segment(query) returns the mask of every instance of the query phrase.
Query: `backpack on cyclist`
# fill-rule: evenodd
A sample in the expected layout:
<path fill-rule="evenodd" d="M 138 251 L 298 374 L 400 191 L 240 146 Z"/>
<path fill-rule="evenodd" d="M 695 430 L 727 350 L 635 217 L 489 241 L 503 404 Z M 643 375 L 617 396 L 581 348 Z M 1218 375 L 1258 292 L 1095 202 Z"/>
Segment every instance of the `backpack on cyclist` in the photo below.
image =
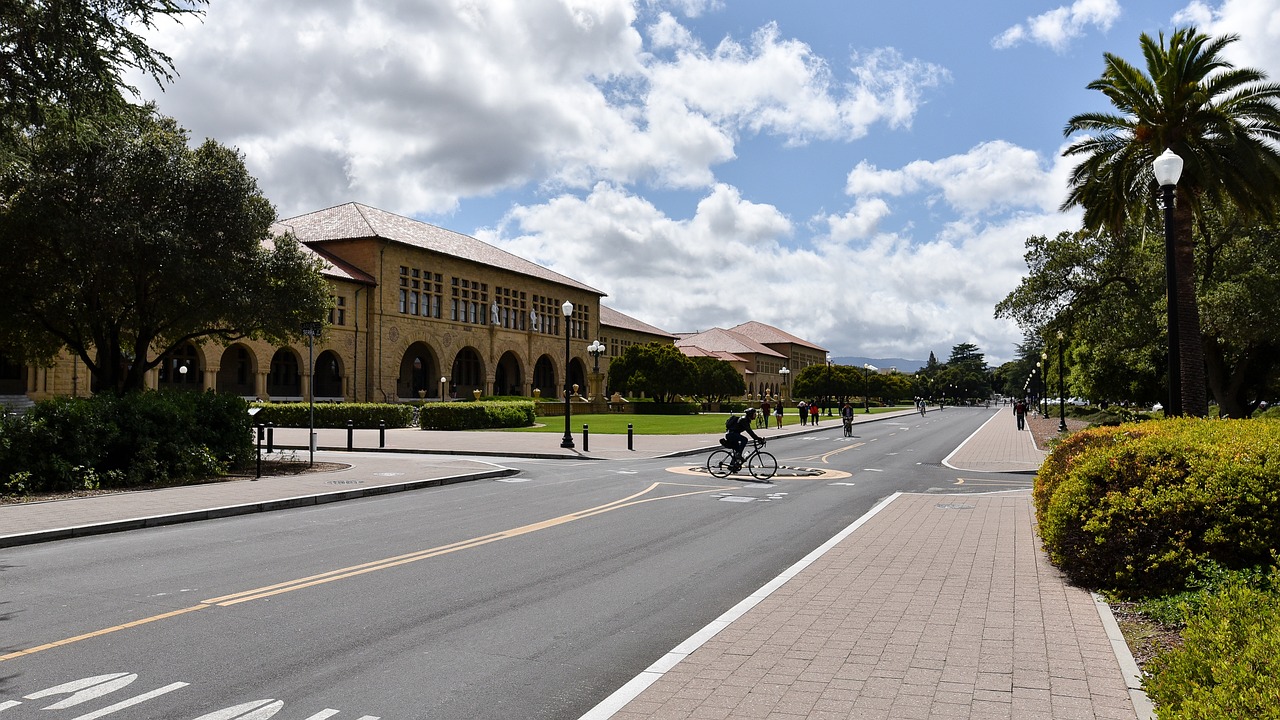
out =
<path fill-rule="evenodd" d="M 736 430 L 740 416 L 732 415 L 726 420 L 725 427 L 726 432 L 731 432 Z"/>

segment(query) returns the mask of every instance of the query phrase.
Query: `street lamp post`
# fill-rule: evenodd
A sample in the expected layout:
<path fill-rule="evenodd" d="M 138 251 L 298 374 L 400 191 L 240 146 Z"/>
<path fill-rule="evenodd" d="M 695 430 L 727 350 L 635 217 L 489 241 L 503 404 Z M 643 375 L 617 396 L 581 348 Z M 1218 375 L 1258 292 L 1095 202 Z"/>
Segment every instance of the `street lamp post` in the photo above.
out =
<path fill-rule="evenodd" d="M 1058 380 L 1059 410 L 1059 433 L 1064 433 L 1068 430 L 1065 421 L 1065 402 L 1063 377 L 1064 371 L 1063 356 L 1064 334 L 1062 330 L 1057 330 L 1059 376 Z"/>
<path fill-rule="evenodd" d="M 564 326 L 565 343 L 564 394 L 565 401 L 564 410 L 565 422 L 564 435 L 561 444 L 561 448 L 574 449 L 574 442 L 570 431 L 571 409 L 570 360 L 570 320 L 574 307 L 571 302 L 566 300 L 561 307 L 565 321 Z"/>
<path fill-rule="evenodd" d="M 864 363 L 864 413 L 869 415 L 869 376 L 872 371 L 876 371 L 879 369 L 868 363 Z"/>
<path fill-rule="evenodd" d="M 789 389 L 789 377 L 790 371 L 785 365 L 779 370 L 779 374 L 782 376 L 784 385 L 783 392 L 783 396 L 780 400 L 785 400 L 789 395 L 788 391 Z"/>
<path fill-rule="evenodd" d="M 599 402 L 604 395 L 604 391 L 602 379 L 600 376 L 599 361 L 600 356 L 605 352 L 606 346 L 599 342 L 599 340 L 595 340 L 587 347 L 587 352 L 592 356 L 593 360 L 592 386 L 590 390 L 592 403 Z"/>
<path fill-rule="evenodd" d="M 1041 395 L 1042 406 L 1041 417 L 1047 417 L 1048 411 L 1048 404 L 1047 394 L 1048 390 L 1047 379 L 1048 379 L 1047 372 L 1048 367 L 1047 358 L 1047 351 L 1042 351 L 1041 356 L 1041 362 L 1036 366 L 1041 368 L 1041 386 L 1042 390 Z"/>
<path fill-rule="evenodd" d="M 1183 168 L 1183 159 L 1168 148 L 1153 161 L 1153 171 L 1163 194 L 1165 237 L 1166 288 L 1167 298 L 1168 368 L 1169 397 L 1165 412 L 1166 416 L 1182 415 L 1181 367 L 1178 324 L 1179 320 L 1178 311 L 1175 264 L 1175 232 L 1174 203 L 1175 189 Z"/>

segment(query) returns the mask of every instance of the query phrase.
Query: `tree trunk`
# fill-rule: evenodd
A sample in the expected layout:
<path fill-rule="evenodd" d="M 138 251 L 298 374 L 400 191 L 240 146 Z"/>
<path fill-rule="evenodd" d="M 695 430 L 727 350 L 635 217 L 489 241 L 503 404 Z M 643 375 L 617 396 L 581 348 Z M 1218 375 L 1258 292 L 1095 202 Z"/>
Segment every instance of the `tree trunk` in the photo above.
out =
<path fill-rule="evenodd" d="M 1204 348 L 1202 340 L 1196 293 L 1194 222 L 1190 201 L 1183 195 L 1184 191 L 1179 187 L 1178 199 L 1175 205 L 1174 213 L 1176 230 L 1174 254 L 1174 268 L 1176 280 L 1176 300 L 1178 308 L 1178 344 L 1180 352 L 1180 371 L 1183 414 L 1196 417 L 1205 417 L 1208 413 Z"/>

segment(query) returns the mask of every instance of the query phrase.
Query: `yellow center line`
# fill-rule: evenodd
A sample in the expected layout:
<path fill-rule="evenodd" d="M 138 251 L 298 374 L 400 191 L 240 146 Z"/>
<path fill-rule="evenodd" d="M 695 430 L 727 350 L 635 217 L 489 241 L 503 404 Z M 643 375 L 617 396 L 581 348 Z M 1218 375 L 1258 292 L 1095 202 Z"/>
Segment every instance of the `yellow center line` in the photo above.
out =
<path fill-rule="evenodd" d="M 672 483 L 655 482 L 643 490 L 615 501 L 501 532 L 493 533 L 432 548 L 364 563 L 284 582 L 206 600 L 197 605 L 129 622 L 0 656 L 0 662 L 26 656 L 115 632 L 163 620 L 212 607 L 227 607 L 253 600 L 260 599 L 452 553 L 520 536 L 609 512 L 646 503 L 704 494 L 727 489 L 723 486 L 691 486 Z M 703 488 L 680 493 L 653 497 L 644 497 L 663 485 Z"/>

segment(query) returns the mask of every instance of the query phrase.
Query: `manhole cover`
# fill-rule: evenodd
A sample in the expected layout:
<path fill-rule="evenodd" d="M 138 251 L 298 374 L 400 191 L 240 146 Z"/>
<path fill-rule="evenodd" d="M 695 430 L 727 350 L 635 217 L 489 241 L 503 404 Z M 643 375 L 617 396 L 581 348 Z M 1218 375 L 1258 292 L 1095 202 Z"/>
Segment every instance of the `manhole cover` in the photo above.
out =
<path fill-rule="evenodd" d="M 363 484 L 364 481 L 360 480 L 331 480 L 326 482 L 327 484 L 338 485 L 356 485 Z"/>
<path fill-rule="evenodd" d="M 940 503 L 935 506 L 939 509 L 950 510 L 966 510 L 975 509 L 975 505 L 960 503 Z"/>

